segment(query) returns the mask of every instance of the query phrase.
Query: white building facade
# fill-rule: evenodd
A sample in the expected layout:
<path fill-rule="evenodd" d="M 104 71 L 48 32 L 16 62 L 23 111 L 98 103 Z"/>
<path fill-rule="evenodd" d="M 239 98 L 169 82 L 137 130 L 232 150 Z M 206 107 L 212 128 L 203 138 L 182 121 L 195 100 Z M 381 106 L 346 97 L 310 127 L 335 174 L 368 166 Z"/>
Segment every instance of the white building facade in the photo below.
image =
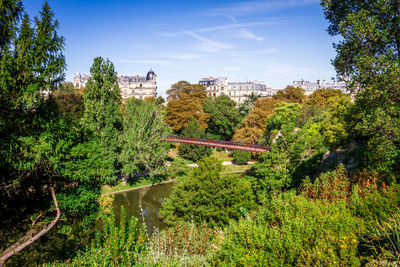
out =
<path fill-rule="evenodd" d="M 346 93 L 346 83 L 342 81 L 342 82 L 333 81 L 332 83 L 329 83 L 324 80 L 317 80 L 316 82 L 304 81 L 303 79 L 299 81 L 293 81 L 293 82 L 292 86 L 297 87 L 299 87 L 305 90 L 305 94 L 308 96 L 312 94 L 315 90 L 320 89 L 332 88 L 333 89 L 338 89 L 345 93 Z"/>
<path fill-rule="evenodd" d="M 150 97 L 157 97 L 157 82 L 156 80 L 157 76 L 151 68 L 146 76 L 141 76 L 137 75 L 133 76 L 123 75 L 118 76 L 117 80 L 122 94 L 122 98 L 126 98 L 133 97 L 140 99 L 144 99 Z M 75 73 L 74 80 L 74 87 L 78 89 L 85 88 L 90 75 L 85 74 Z"/>
<path fill-rule="evenodd" d="M 274 93 L 271 88 L 267 88 L 264 82 L 255 81 L 243 82 L 229 82 L 227 77 L 219 77 L 217 78 L 212 77 L 208 78 L 203 78 L 199 82 L 199 84 L 205 86 L 209 97 L 216 97 L 222 95 L 227 95 L 238 104 L 243 103 L 249 95 L 254 94 L 258 95 L 262 97 L 271 97 Z"/>

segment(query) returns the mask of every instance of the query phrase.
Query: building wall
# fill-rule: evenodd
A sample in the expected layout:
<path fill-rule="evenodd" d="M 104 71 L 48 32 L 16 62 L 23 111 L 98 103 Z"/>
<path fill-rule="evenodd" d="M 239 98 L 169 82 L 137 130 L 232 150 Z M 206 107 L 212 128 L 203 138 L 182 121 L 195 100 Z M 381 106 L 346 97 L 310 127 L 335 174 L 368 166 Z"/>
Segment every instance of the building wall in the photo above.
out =
<path fill-rule="evenodd" d="M 299 87 L 304 89 L 307 96 L 312 94 L 315 90 L 329 88 L 342 90 L 345 94 L 346 92 L 346 83 L 344 82 L 336 82 L 328 83 L 324 80 L 318 80 L 315 82 L 313 82 L 301 80 L 302 81 L 293 81 L 293 82 L 292 86 Z"/>
<path fill-rule="evenodd" d="M 140 75 L 132 76 L 122 75 L 118 76 L 118 84 L 121 91 L 122 97 L 123 98 L 135 97 L 139 99 L 144 99 L 148 97 L 157 97 L 157 83 L 156 78 L 157 76 L 153 73 L 150 80 L 146 79 L 146 76 L 138 76 Z M 73 81 L 74 87 L 78 89 L 86 87 L 87 82 L 91 75 L 76 73 L 74 77 L 74 83 Z M 148 74 L 153 71 L 149 70 Z"/>
<path fill-rule="evenodd" d="M 247 96 L 253 93 L 259 95 L 263 97 L 271 97 L 274 93 L 262 82 L 253 81 L 249 82 L 228 82 L 228 77 L 219 77 L 217 78 L 211 77 L 209 78 L 204 78 L 198 83 L 206 87 L 207 95 L 210 97 L 216 97 L 222 95 L 227 95 L 238 104 L 242 103 L 246 100 Z"/>

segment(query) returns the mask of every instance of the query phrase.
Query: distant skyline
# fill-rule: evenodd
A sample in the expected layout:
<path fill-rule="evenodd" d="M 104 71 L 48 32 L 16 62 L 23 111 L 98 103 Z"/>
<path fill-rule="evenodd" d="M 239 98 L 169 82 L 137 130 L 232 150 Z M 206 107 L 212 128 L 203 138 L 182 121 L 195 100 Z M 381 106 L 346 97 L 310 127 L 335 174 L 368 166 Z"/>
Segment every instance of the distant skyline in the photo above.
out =
<path fill-rule="evenodd" d="M 67 1 L 49 0 L 50 5 L 60 25 L 59 34 L 66 38 L 65 54 L 67 62 L 67 81 L 72 81 L 74 72 L 88 73 L 95 57 L 101 56 L 112 61 L 118 74 L 145 75 L 151 67 L 158 76 L 158 94 L 164 96 L 170 85 L 183 79 L 195 84 L 203 77 L 228 76 L 231 81 L 248 81 L 253 80 L 264 81 L 268 87 L 282 88 L 296 80 L 329 79 L 337 75 L 330 61 L 336 56 L 332 44 L 336 40 L 327 34 L 328 22 L 324 19 L 323 12 L 318 0 L 218 1 L 139 1 L 117 0 L 113 1 L 97 0 L 87 1 L 71 0 Z M 43 2 L 38 0 L 22 1 L 31 18 L 37 15 Z"/>

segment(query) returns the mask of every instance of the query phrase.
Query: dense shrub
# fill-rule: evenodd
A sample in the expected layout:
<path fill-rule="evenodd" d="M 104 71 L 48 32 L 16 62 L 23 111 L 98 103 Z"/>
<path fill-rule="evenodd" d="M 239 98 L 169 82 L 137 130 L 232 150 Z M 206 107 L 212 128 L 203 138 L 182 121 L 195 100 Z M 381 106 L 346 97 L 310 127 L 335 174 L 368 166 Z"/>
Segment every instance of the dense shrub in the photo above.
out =
<path fill-rule="evenodd" d="M 233 153 L 233 161 L 234 163 L 243 165 L 247 163 L 247 162 L 251 160 L 251 153 L 247 151 L 235 150 Z"/>
<path fill-rule="evenodd" d="M 399 185 L 394 185 L 385 188 L 381 190 L 373 190 L 366 188 L 362 189 L 357 185 L 352 188 L 352 192 L 350 206 L 351 209 L 354 214 L 360 217 L 365 221 L 368 228 L 372 228 L 375 223 L 384 221 L 400 207 L 400 189 Z"/>
<path fill-rule="evenodd" d="M 221 161 L 215 158 L 209 157 L 198 162 L 199 167 L 192 170 L 186 178 L 175 186 L 171 194 L 164 203 L 160 211 L 161 218 L 169 225 L 174 225 L 180 221 L 184 221 L 188 222 L 192 220 L 198 225 L 204 221 L 211 226 L 221 226 L 226 225 L 231 219 L 235 220 L 239 219 L 242 210 L 250 210 L 255 208 L 254 196 L 249 182 L 236 175 L 222 174 L 223 168 Z"/>
<path fill-rule="evenodd" d="M 173 227 L 160 231 L 156 230 L 149 239 L 148 246 L 148 250 L 142 254 L 139 265 L 148 266 L 202 266 L 207 265 L 208 255 L 217 248 L 212 245 L 219 231 L 211 228 L 204 224 L 197 226 L 193 223 L 181 223 Z"/>
<path fill-rule="evenodd" d="M 185 159 L 191 160 L 195 162 L 205 157 L 209 157 L 212 153 L 212 149 L 208 147 L 196 145 L 186 144 L 180 144 L 178 151 L 179 156 L 180 156 Z M 198 123 L 194 120 L 192 120 L 182 132 L 183 136 L 187 137 L 198 138 L 205 138 L 205 132 L 199 127 Z"/>
<path fill-rule="evenodd" d="M 301 191 L 306 197 L 316 199 L 323 199 L 330 200 L 345 199 L 349 197 L 351 189 L 351 184 L 343 165 L 339 165 L 335 170 L 321 174 L 312 184 L 309 178 L 306 179 L 301 187 Z"/>
<path fill-rule="evenodd" d="M 356 254 L 360 236 L 363 231 L 363 225 L 361 220 L 355 217 L 346 209 L 344 201 L 329 203 L 324 200 L 310 200 L 302 196 L 297 196 L 293 193 L 284 193 L 272 200 L 269 206 L 237 223 L 233 224 L 227 229 L 225 238 L 220 250 L 214 257 L 214 264 L 228 266 L 238 265 L 243 266 L 326 266 L 330 265 L 351 266 L 358 266 L 360 262 Z"/>
<path fill-rule="evenodd" d="M 385 221 L 380 223 L 376 223 L 376 224 L 368 236 L 369 242 L 367 246 L 373 251 L 374 255 L 378 257 L 379 261 L 385 260 L 387 265 L 394 265 L 395 262 L 400 262 L 400 209 L 396 212 Z M 374 262 L 378 264 L 380 262 Z M 389 264 L 390 261 L 393 264 Z"/>
<path fill-rule="evenodd" d="M 113 214 L 107 217 L 103 216 L 103 229 L 96 236 L 87 250 L 77 255 L 71 262 L 69 261 L 65 264 L 54 263 L 53 266 L 125 266 L 131 266 L 138 262 L 139 254 L 145 250 L 147 236 L 143 227 L 139 228 L 137 224 L 137 220 L 134 216 L 128 221 L 126 218 L 124 209 L 122 207 L 121 212 L 121 217 L 119 226 L 115 224 L 115 219 Z"/>

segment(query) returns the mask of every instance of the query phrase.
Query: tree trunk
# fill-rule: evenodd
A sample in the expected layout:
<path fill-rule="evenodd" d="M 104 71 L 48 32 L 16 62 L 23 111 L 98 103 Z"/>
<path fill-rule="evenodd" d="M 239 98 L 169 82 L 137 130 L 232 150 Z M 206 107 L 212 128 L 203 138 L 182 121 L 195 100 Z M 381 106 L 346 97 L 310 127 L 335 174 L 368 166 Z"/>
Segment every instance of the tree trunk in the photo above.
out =
<path fill-rule="evenodd" d="M 59 220 L 61 215 L 61 214 L 53 187 L 50 187 L 50 191 L 55 205 L 57 214 L 55 219 L 39 232 L 35 234 L 33 234 L 29 231 L 26 235 L 21 238 L 11 246 L 1 253 L 0 257 L 0 267 L 5 265 L 8 259 L 17 253 L 22 250 L 36 241 L 42 236 L 49 232 Z"/>

